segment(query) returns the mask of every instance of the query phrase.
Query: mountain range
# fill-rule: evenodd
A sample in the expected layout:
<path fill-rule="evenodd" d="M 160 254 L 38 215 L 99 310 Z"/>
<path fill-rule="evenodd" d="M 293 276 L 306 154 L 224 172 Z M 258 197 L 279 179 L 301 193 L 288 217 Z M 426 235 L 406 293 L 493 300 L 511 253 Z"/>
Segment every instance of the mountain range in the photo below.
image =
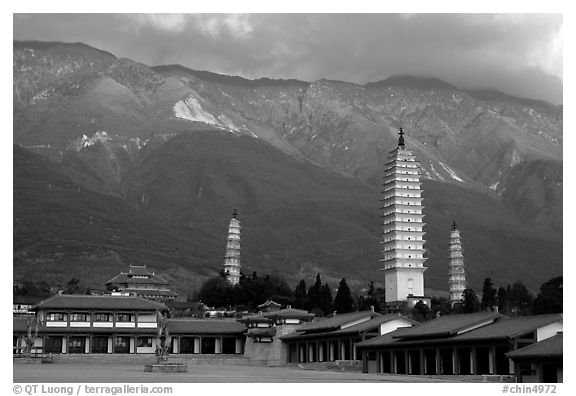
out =
<path fill-rule="evenodd" d="M 428 290 L 447 291 L 448 236 L 454 219 L 462 231 L 469 285 L 478 289 L 487 276 L 498 286 L 520 280 L 533 289 L 562 271 L 562 107 L 544 102 L 517 98 L 495 91 L 466 91 L 433 78 L 401 76 L 363 85 L 339 81 L 251 80 L 172 65 L 149 67 L 79 43 L 13 42 L 14 166 L 14 277 L 30 276 L 60 283 L 77 276 L 89 287 L 97 287 L 130 264 L 145 263 L 169 280 L 180 293 L 191 294 L 204 279 L 217 273 L 222 265 L 228 221 L 234 208 L 239 209 L 242 228 L 242 272 L 279 273 L 292 283 L 320 272 L 335 287 L 343 276 L 356 288 L 383 281 L 379 263 L 379 192 L 384 161 L 397 142 L 398 128 L 404 127 L 407 146 L 415 151 L 422 167 L 428 259 L 425 280 Z"/>

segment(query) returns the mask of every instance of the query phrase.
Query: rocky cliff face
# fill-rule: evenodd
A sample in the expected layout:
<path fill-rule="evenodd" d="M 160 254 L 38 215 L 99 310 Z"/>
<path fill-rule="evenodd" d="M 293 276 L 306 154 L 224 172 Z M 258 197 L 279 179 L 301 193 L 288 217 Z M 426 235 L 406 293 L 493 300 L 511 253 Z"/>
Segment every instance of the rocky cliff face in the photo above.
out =
<path fill-rule="evenodd" d="M 180 66 L 149 67 L 79 44 L 43 43 L 14 43 L 14 141 L 23 147 L 46 155 L 62 164 L 68 176 L 85 188 L 121 198 L 134 207 L 179 225 L 209 227 L 209 217 L 229 212 L 237 195 L 265 236 L 273 226 L 268 211 L 285 211 L 297 218 L 310 211 L 307 205 L 292 207 L 297 200 L 289 191 L 271 195 L 256 185 L 276 185 L 286 169 L 263 173 L 256 183 L 248 174 L 235 178 L 231 174 L 246 172 L 244 157 L 250 154 L 255 175 L 259 166 L 314 164 L 313 179 L 326 180 L 331 171 L 341 175 L 340 189 L 333 189 L 333 180 L 327 182 L 330 195 L 356 197 L 355 186 L 364 185 L 363 200 L 374 194 L 374 205 L 368 205 L 360 217 L 367 221 L 370 210 L 376 225 L 368 227 L 370 239 L 378 240 L 377 196 L 383 164 L 388 152 L 395 147 L 399 126 L 407 133 L 407 145 L 415 150 L 430 189 L 425 196 L 427 207 L 446 209 L 427 215 L 439 222 L 468 216 L 470 221 L 477 221 L 489 207 L 480 204 L 479 218 L 458 211 L 475 209 L 470 202 L 490 202 L 497 212 L 486 216 L 506 241 L 515 234 L 523 246 L 543 230 L 547 235 L 544 245 L 560 247 L 560 253 L 546 253 L 539 260 L 554 262 L 553 268 L 561 269 L 562 197 L 562 108 L 542 102 L 523 100 L 495 92 L 466 92 L 435 79 L 394 78 L 361 86 L 339 81 L 251 80 L 191 70 Z M 483 273 L 514 259 L 503 251 L 493 256 L 481 252 L 492 249 L 481 227 L 475 225 L 478 238 L 469 242 Z M 309 257 L 329 256 L 331 248 L 294 240 L 302 254 L 300 263 L 311 272 L 325 268 L 328 264 Z M 443 266 L 443 228 L 428 219 L 430 261 Z M 182 132 L 202 131 L 203 138 L 193 143 L 204 146 L 193 147 L 186 140 L 187 154 L 172 152 L 178 148 L 170 140 Z M 313 205 L 327 195 L 293 173 L 289 177 L 307 187 L 293 186 Z M 233 143 L 243 136 L 268 143 L 270 150 L 237 151 Z M 366 246 L 349 246 L 340 254 L 351 262 L 367 260 L 358 254 Z M 356 279 L 369 279 L 368 271 L 378 257 L 377 246 Z M 427 271 L 436 288 L 443 288 L 443 269 Z M 327 226 L 337 215 L 324 213 L 318 223 Z M 194 155 L 186 170 L 173 161 Z M 351 219 L 338 222 L 342 228 L 353 223 L 354 211 L 343 212 Z M 338 263 L 334 278 L 346 275 L 345 265 Z M 296 267 L 298 262 L 285 242 L 285 250 Z M 236 157 L 243 166 L 225 161 L 227 155 Z M 209 130 L 215 131 L 214 140 L 205 136 Z M 236 172 L 223 166 L 238 166 Z M 465 239 L 467 226 L 461 221 Z M 211 179 L 212 187 L 202 184 Z"/>

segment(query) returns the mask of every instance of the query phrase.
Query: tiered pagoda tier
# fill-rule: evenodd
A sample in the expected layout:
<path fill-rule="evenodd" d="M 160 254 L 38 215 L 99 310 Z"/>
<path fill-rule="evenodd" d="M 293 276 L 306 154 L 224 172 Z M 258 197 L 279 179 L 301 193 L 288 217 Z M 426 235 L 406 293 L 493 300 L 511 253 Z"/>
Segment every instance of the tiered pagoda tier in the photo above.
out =
<path fill-rule="evenodd" d="M 236 209 L 234 209 L 233 216 L 230 222 L 228 233 L 224 266 L 223 266 L 228 282 L 233 285 L 238 284 L 240 277 L 240 222 L 238 219 L 238 214 Z"/>
<path fill-rule="evenodd" d="M 423 212 L 420 177 L 420 166 L 411 150 L 406 149 L 402 128 L 400 134 L 397 148 L 391 152 L 384 169 L 382 198 L 383 206 L 383 237 L 381 242 L 383 258 L 379 261 L 384 265 L 381 269 L 384 273 L 385 281 L 385 297 L 387 303 L 406 301 L 409 296 L 424 296 L 424 285 L 423 274 L 426 269 L 424 265 L 425 257 L 423 222 Z"/>
<path fill-rule="evenodd" d="M 453 223 L 452 230 L 450 235 L 449 254 L 449 298 L 452 305 L 463 301 L 463 292 L 466 288 L 465 268 L 464 267 L 463 250 L 461 242 L 460 233 L 454 221 Z"/>

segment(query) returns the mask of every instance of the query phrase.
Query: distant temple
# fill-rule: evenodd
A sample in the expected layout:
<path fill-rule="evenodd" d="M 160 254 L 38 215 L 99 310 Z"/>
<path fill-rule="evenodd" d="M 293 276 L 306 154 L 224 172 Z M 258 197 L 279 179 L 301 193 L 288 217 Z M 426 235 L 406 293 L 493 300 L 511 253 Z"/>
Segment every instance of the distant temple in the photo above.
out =
<path fill-rule="evenodd" d="M 234 209 L 232 218 L 229 225 L 226 249 L 225 259 L 223 267 L 227 279 L 230 284 L 234 285 L 238 284 L 240 277 L 240 222 L 238 219 L 238 214 L 236 209 Z"/>
<path fill-rule="evenodd" d="M 109 289 L 128 294 L 146 298 L 157 301 L 165 302 L 174 300 L 178 295 L 168 289 L 169 283 L 165 280 L 152 272 L 148 271 L 145 265 L 140 266 L 134 265 L 130 265 L 130 270 L 126 273 L 122 272 L 118 275 L 106 282 L 107 289 Z"/>
<path fill-rule="evenodd" d="M 449 292 L 450 294 L 449 298 L 452 305 L 459 302 L 462 302 L 463 298 L 463 292 L 466 288 L 465 270 L 464 265 L 463 250 L 460 238 L 460 233 L 454 220 L 452 227 L 452 230 L 450 235 L 449 252 Z"/>
<path fill-rule="evenodd" d="M 385 299 L 388 304 L 396 302 L 407 301 L 409 305 L 413 305 L 420 300 L 427 301 L 424 297 L 424 281 L 423 274 L 426 269 L 424 266 L 425 258 L 423 223 L 422 202 L 420 183 L 420 167 L 411 150 L 406 149 L 402 127 L 399 134 L 398 147 L 391 152 L 388 161 L 385 165 L 382 196 L 383 208 L 383 222 L 382 259 L 385 282 Z"/>

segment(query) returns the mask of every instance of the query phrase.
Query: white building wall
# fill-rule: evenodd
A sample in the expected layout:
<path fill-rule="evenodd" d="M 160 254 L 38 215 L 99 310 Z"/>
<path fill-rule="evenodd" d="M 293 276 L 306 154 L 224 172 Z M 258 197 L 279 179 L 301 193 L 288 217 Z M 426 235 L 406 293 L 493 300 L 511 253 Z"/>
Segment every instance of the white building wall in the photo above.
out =
<path fill-rule="evenodd" d="M 559 321 L 545 326 L 538 329 L 537 330 L 537 342 L 544 340 L 553 336 L 557 334 L 558 332 L 563 331 L 563 322 Z"/>
<path fill-rule="evenodd" d="M 404 327 L 411 327 L 412 323 L 406 320 L 402 319 L 398 319 L 383 323 L 380 326 L 380 335 L 386 334 L 391 332 L 399 328 Z"/>

